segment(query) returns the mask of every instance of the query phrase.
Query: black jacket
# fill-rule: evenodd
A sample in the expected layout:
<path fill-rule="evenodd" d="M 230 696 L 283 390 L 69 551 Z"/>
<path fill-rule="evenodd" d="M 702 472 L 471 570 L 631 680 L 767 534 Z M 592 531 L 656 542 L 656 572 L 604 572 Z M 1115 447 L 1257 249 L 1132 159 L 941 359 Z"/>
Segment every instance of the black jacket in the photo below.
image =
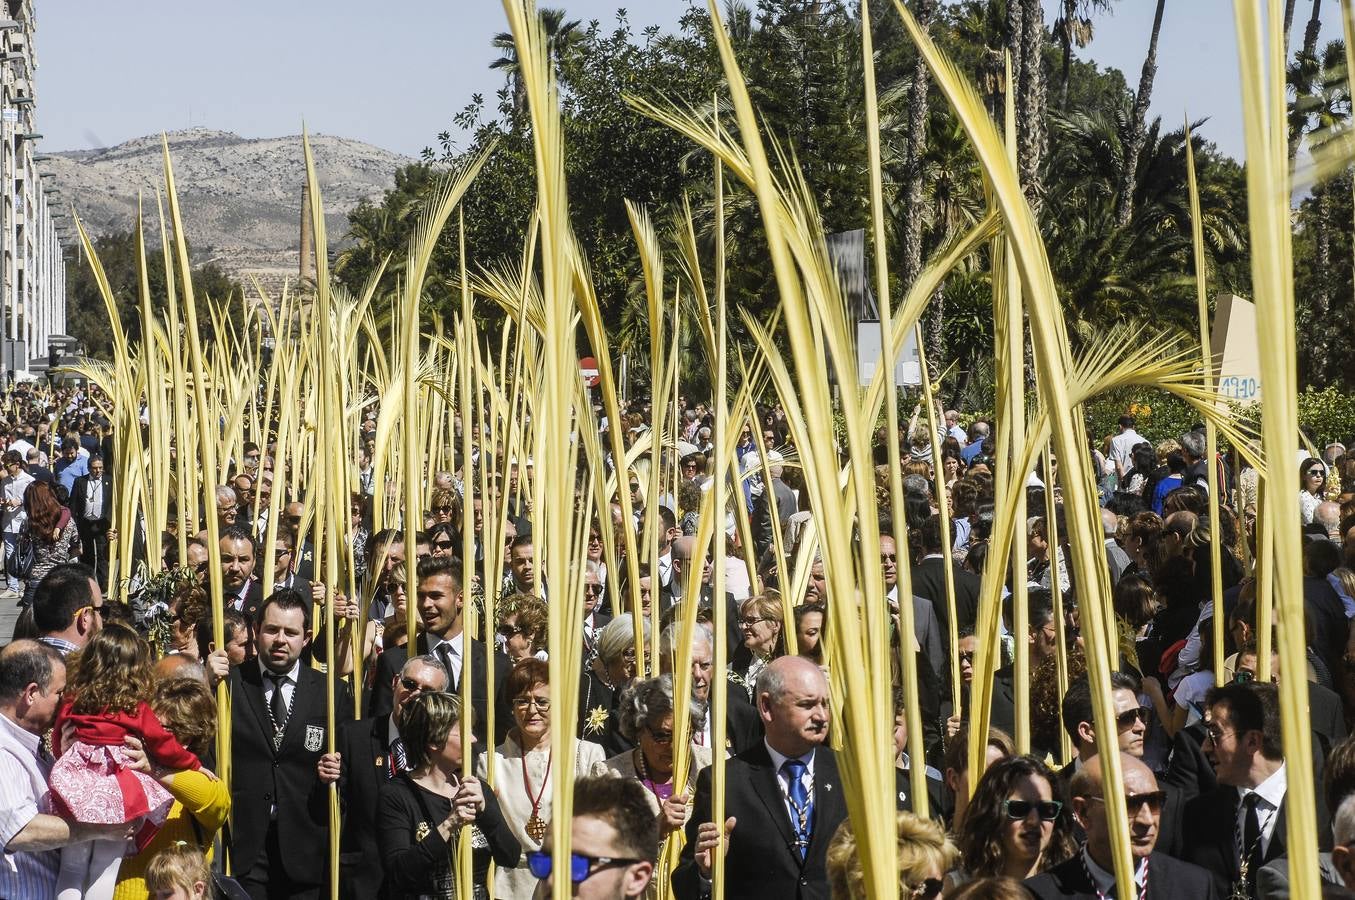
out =
<path fill-rule="evenodd" d="M 813 794 L 813 827 L 805 859 L 801 860 L 795 848 L 795 836 L 767 746 L 763 741 L 726 763 L 726 816 L 738 819 L 730 836 L 725 861 L 725 896 L 742 900 L 829 900 L 825 852 L 839 824 L 847 817 L 844 789 L 833 751 L 824 746 L 815 750 Z M 702 894 L 702 880 L 693 855 L 699 824 L 711 819 L 711 768 L 698 773 L 693 812 L 687 824 L 687 842 L 671 882 L 677 900 L 697 900 Z M 909 806 L 906 772 L 896 771 L 899 809 Z"/>
<path fill-rule="evenodd" d="M 101 478 L 102 492 L 100 518 L 88 522 L 86 515 L 86 506 L 89 487 L 89 475 L 83 475 L 75 478 L 68 505 L 79 530 L 84 534 L 92 527 L 100 533 L 106 532 L 110 526 L 113 512 L 113 492 L 112 479 L 106 474 Z"/>
<path fill-rule="evenodd" d="M 338 747 L 341 757 L 341 775 L 339 787 L 343 816 L 340 856 L 341 875 L 339 896 L 356 900 L 376 896 L 382 884 L 382 866 L 377 842 L 376 823 L 380 795 L 391 782 L 388 738 L 390 715 L 346 721 L 339 726 Z"/>
<path fill-rule="evenodd" d="M 327 750 L 326 677 L 304 665 L 300 665 L 281 745 L 275 749 L 272 724 L 264 698 L 263 680 L 258 662 L 251 661 L 234 668 L 230 676 L 232 745 L 232 866 L 237 876 L 247 872 L 263 853 L 271 809 L 275 807 L 278 844 L 285 850 L 279 863 L 293 884 L 301 886 L 322 884 L 326 879 L 329 821 L 327 786 L 321 783 L 316 769 L 320 756 Z M 336 681 L 335 714 L 337 723 L 353 718 L 352 701 L 345 684 Z"/>
<path fill-rule="evenodd" d="M 1164 853 L 1155 851 L 1149 856 L 1145 896 L 1151 900 L 1215 900 L 1220 896 L 1209 872 L 1195 865 L 1178 860 Z M 1087 898 L 1093 900 L 1099 896 L 1084 866 L 1080 853 L 1047 871 L 1024 882 L 1026 889 L 1039 900 L 1060 900 L 1064 898 Z"/>
<path fill-rule="evenodd" d="M 385 874 L 379 896 L 391 900 L 442 895 L 437 889 L 437 881 L 447 873 L 450 865 L 450 850 L 436 829 L 450 815 L 450 800 L 421 788 L 403 773 L 382 791 L 376 825 L 379 853 L 378 876 Z M 485 839 L 488 848 L 476 848 L 472 851 L 474 880 L 477 885 L 484 886 L 490 859 L 499 867 L 516 866 L 522 854 L 521 847 L 504 818 L 494 791 L 484 784 L 485 809 L 475 819 L 475 827 Z M 356 895 L 370 897 L 377 894 Z"/>
<path fill-rule="evenodd" d="M 911 572 L 913 594 L 928 599 L 932 603 L 939 626 L 948 646 L 949 642 L 949 611 L 946 592 L 944 560 L 939 557 L 925 559 L 914 565 Z M 952 562 L 954 577 L 957 623 L 957 629 L 973 628 L 977 614 L 980 590 L 980 578 Z"/>

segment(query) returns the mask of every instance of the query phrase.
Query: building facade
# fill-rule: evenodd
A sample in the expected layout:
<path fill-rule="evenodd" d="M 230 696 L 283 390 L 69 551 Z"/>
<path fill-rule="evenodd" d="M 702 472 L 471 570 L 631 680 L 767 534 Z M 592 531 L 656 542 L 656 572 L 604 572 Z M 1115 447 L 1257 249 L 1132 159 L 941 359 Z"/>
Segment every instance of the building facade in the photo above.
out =
<path fill-rule="evenodd" d="M 38 146 L 36 80 L 37 62 L 35 43 L 37 24 L 33 0 L 4 0 L 6 18 L 0 22 L 0 182 L 9 187 L 0 203 L 0 290 L 3 296 L 4 341 L 0 361 L 0 372 L 6 380 L 47 371 L 50 361 L 75 343 L 65 336 L 66 316 L 65 265 L 62 247 L 61 223 L 70 221 L 48 175 L 44 178 Z"/>

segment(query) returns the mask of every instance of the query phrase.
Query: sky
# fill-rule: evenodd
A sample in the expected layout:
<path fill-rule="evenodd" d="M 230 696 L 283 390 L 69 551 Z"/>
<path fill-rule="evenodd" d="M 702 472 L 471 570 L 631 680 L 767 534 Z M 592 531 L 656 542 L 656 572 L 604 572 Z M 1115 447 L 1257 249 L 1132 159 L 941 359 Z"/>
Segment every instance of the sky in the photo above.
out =
<path fill-rule="evenodd" d="M 194 126 L 232 131 L 249 138 L 299 134 L 303 122 L 314 132 L 353 137 L 412 157 L 430 145 L 476 91 L 491 99 L 505 79 L 487 66 L 499 54 L 489 46 L 493 35 L 507 28 L 499 0 L 388 0 L 380 4 L 342 0 L 239 0 L 229 3 L 176 0 L 139 0 L 134 4 L 92 0 L 36 0 L 38 23 L 34 44 L 40 67 L 36 75 L 37 121 L 45 152 L 110 146 L 135 137 Z M 1231 0 L 1167 0 L 1151 109 L 1173 127 L 1186 116 L 1210 119 L 1202 132 L 1230 156 L 1244 155 Z M 1079 54 L 1123 71 L 1131 87 L 1136 87 L 1154 16 L 1154 0 L 1118 0 L 1112 13 L 1097 16 L 1092 43 Z M 689 0 L 633 0 L 625 6 L 635 31 L 652 24 L 673 27 Z M 612 23 L 619 0 L 552 0 L 573 18 Z M 1340 36 L 1339 3 L 1323 3 L 1321 43 Z M 1299 2 L 1291 37 L 1299 44 L 1311 5 Z M 1047 23 L 1054 20 L 1057 0 L 1045 0 Z"/>

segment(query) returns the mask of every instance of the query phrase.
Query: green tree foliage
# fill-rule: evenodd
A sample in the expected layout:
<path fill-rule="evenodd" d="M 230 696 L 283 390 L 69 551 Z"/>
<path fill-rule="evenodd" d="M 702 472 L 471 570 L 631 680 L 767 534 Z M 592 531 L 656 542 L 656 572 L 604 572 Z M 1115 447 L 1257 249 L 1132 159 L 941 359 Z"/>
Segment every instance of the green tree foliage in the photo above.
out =
<path fill-rule="evenodd" d="M 79 340 L 89 356 L 100 359 L 111 359 L 113 347 L 106 306 L 87 256 L 72 251 L 67 254 L 67 326 L 69 334 Z M 134 231 L 106 234 L 94 240 L 94 246 L 116 300 L 121 325 L 133 341 L 140 341 L 138 254 Z M 208 298 L 219 303 L 227 297 L 238 303 L 243 294 L 241 288 L 216 265 L 209 264 L 192 270 L 192 278 L 201 332 L 206 340 L 211 340 L 212 328 L 207 304 Z M 166 278 L 161 253 L 148 251 L 148 275 L 152 303 L 163 304 L 166 294 Z M 174 277 L 178 295 L 182 297 L 182 281 L 176 269 Z M 155 313 L 163 321 L 165 313 L 158 308 Z"/>
<path fill-rule="evenodd" d="M 1039 179 L 1041 222 L 1075 345 L 1089 343 L 1118 322 L 1140 322 L 1193 335 L 1196 329 L 1183 130 L 1176 122 L 1147 121 L 1132 178 L 1123 178 L 1135 97 L 1122 74 L 1079 58 L 1077 51 L 1110 2 L 1063 2 L 1040 55 L 1052 99 L 1046 114 L 1049 141 Z M 709 156 L 628 106 L 626 95 L 662 98 L 709 113 L 723 82 L 703 4 L 693 4 L 674 31 L 632 29 L 622 9 L 612 24 L 573 22 L 557 11 L 543 10 L 561 89 L 572 219 L 591 265 L 612 338 L 621 349 L 646 347 L 648 329 L 639 264 L 623 203 L 628 199 L 649 206 L 662 232 L 688 201 L 709 259 L 713 186 Z M 865 227 L 868 221 L 859 6 L 839 0 L 759 0 L 750 7 L 732 3 L 724 15 L 767 135 L 800 167 L 813 190 L 828 233 Z M 468 253 L 473 266 L 519 260 L 536 190 L 529 135 L 510 44 L 486 34 L 503 55 L 493 65 L 507 77 L 496 97 L 473 96 L 422 163 L 402 171 L 382 203 L 361 206 L 350 217 L 355 244 L 335 267 L 350 287 L 358 288 L 384 257 L 397 267 L 439 164 L 460 161 L 494 143 L 496 149 L 465 202 Z M 916 56 L 894 11 L 885 2 L 872 7 L 879 84 L 887 229 L 896 292 L 902 291 L 897 260 L 909 216 L 921 216 L 924 260 L 983 214 L 983 187 L 973 156 L 943 99 L 929 92 L 921 204 L 907 202 L 909 97 Z M 1330 323 L 1329 335 L 1348 334 L 1353 326 L 1349 182 L 1338 180 L 1303 204 L 1295 218 L 1301 325 L 1314 318 Z M 1250 295 L 1243 169 L 1210 143 L 1208 120 L 1191 124 L 1202 198 L 1210 291 Z M 947 387 L 954 397 L 969 390 L 991 349 L 988 262 L 982 253 L 949 278 L 934 300 L 941 370 L 952 371 Z M 1007 0 L 962 0 L 940 4 L 930 31 L 974 81 L 993 112 L 1002 109 L 1002 59 L 1012 42 Z M 754 200 L 735 185 L 727 197 L 730 308 L 765 318 L 776 303 Z M 1301 60 L 1291 75 L 1296 107 L 1292 125 L 1314 143 L 1349 121 L 1349 102 L 1337 42 L 1315 59 Z M 1318 384 L 1355 385 L 1355 354 L 1343 340 L 1314 345 L 1300 328 L 1300 356 Z M 430 303 L 444 313 L 455 304 L 456 233 L 445 234 L 431 270 Z M 744 337 L 737 314 L 730 323 L 733 341 Z M 478 313 L 491 320 L 496 314 L 480 303 Z M 388 289 L 401 273 L 388 271 Z"/>

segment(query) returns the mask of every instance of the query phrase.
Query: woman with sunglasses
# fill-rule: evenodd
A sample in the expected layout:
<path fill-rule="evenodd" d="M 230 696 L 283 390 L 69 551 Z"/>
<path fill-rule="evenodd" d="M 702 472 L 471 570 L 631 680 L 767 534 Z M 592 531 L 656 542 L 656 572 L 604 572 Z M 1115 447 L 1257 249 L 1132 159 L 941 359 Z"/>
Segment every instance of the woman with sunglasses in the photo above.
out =
<path fill-rule="evenodd" d="M 508 657 L 510 664 L 515 664 L 525 659 L 534 658 L 546 660 L 547 631 L 549 616 L 545 603 L 535 596 L 528 594 L 513 594 L 497 607 L 498 618 L 497 639 L 498 648 Z"/>
<path fill-rule="evenodd" d="M 1070 858 L 1075 851 L 1072 816 L 1062 800 L 1054 773 L 1035 756 L 1011 756 L 993 763 L 980 779 L 966 812 L 957 843 L 966 869 L 951 876 L 954 883 L 962 883 L 973 878 L 1005 875 L 1021 880 L 1034 876 Z"/>
<path fill-rule="evenodd" d="M 1320 460 L 1311 457 L 1303 461 L 1300 467 L 1299 480 L 1300 484 L 1299 501 L 1301 524 L 1308 525 L 1312 523 L 1315 509 L 1325 499 L 1326 465 Z"/>
<path fill-rule="evenodd" d="M 509 827 L 524 853 L 540 850 L 552 820 L 552 791 L 555 777 L 574 779 L 588 774 L 603 764 L 604 754 L 598 745 L 574 738 L 568 758 L 555 761 L 551 745 L 551 709 L 548 664 L 530 657 L 517 663 L 509 674 L 503 687 L 505 695 L 510 698 L 514 725 L 503 742 L 495 750 L 496 793 Z M 496 876 L 493 896 L 502 900 L 531 900 L 539 882 L 527 866 L 524 855 L 508 865 L 500 864 Z M 485 777 L 486 760 L 480 758 L 476 774 Z"/>
<path fill-rule="evenodd" d="M 486 876 L 491 859 L 499 867 L 516 865 L 521 856 L 521 847 L 508 826 L 495 795 L 476 778 L 462 778 L 463 752 L 460 698 L 446 692 L 426 692 L 410 700 L 398 728 L 411 770 L 399 774 L 381 793 L 377 823 L 377 839 L 385 875 L 382 898 L 452 898 L 457 896 L 455 859 L 459 833 L 467 824 L 471 827 L 473 897 L 489 898 Z"/>
<path fill-rule="evenodd" d="M 623 694 L 617 711 L 620 734 L 636 746 L 606 760 L 595 774 L 611 774 L 624 778 L 636 779 L 645 789 L 652 812 L 658 819 L 661 837 L 684 827 L 690 814 L 697 773 L 712 762 L 710 748 L 689 741 L 700 728 L 705 716 L 699 705 L 689 701 L 686 711 L 691 724 L 688 733 L 690 751 L 686 781 L 679 791 L 673 780 L 675 717 L 672 675 L 664 676 L 633 682 Z"/>
<path fill-rule="evenodd" d="M 745 692 L 745 698 L 752 702 L 752 688 L 760 672 L 770 661 L 786 654 L 781 601 L 775 593 L 768 592 L 751 596 L 740 605 L 738 622 L 743 643 L 733 654 L 729 666 L 729 679 Z"/>
<path fill-rule="evenodd" d="M 959 854 L 937 821 L 920 818 L 909 812 L 898 812 L 896 821 L 899 880 L 898 897 L 902 900 L 936 900 L 942 896 L 945 874 L 954 866 Z M 866 900 L 870 895 L 867 890 L 859 851 L 849 818 L 838 826 L 827 851 L 827 868 L 828 884 L 831 900 Z"/>

